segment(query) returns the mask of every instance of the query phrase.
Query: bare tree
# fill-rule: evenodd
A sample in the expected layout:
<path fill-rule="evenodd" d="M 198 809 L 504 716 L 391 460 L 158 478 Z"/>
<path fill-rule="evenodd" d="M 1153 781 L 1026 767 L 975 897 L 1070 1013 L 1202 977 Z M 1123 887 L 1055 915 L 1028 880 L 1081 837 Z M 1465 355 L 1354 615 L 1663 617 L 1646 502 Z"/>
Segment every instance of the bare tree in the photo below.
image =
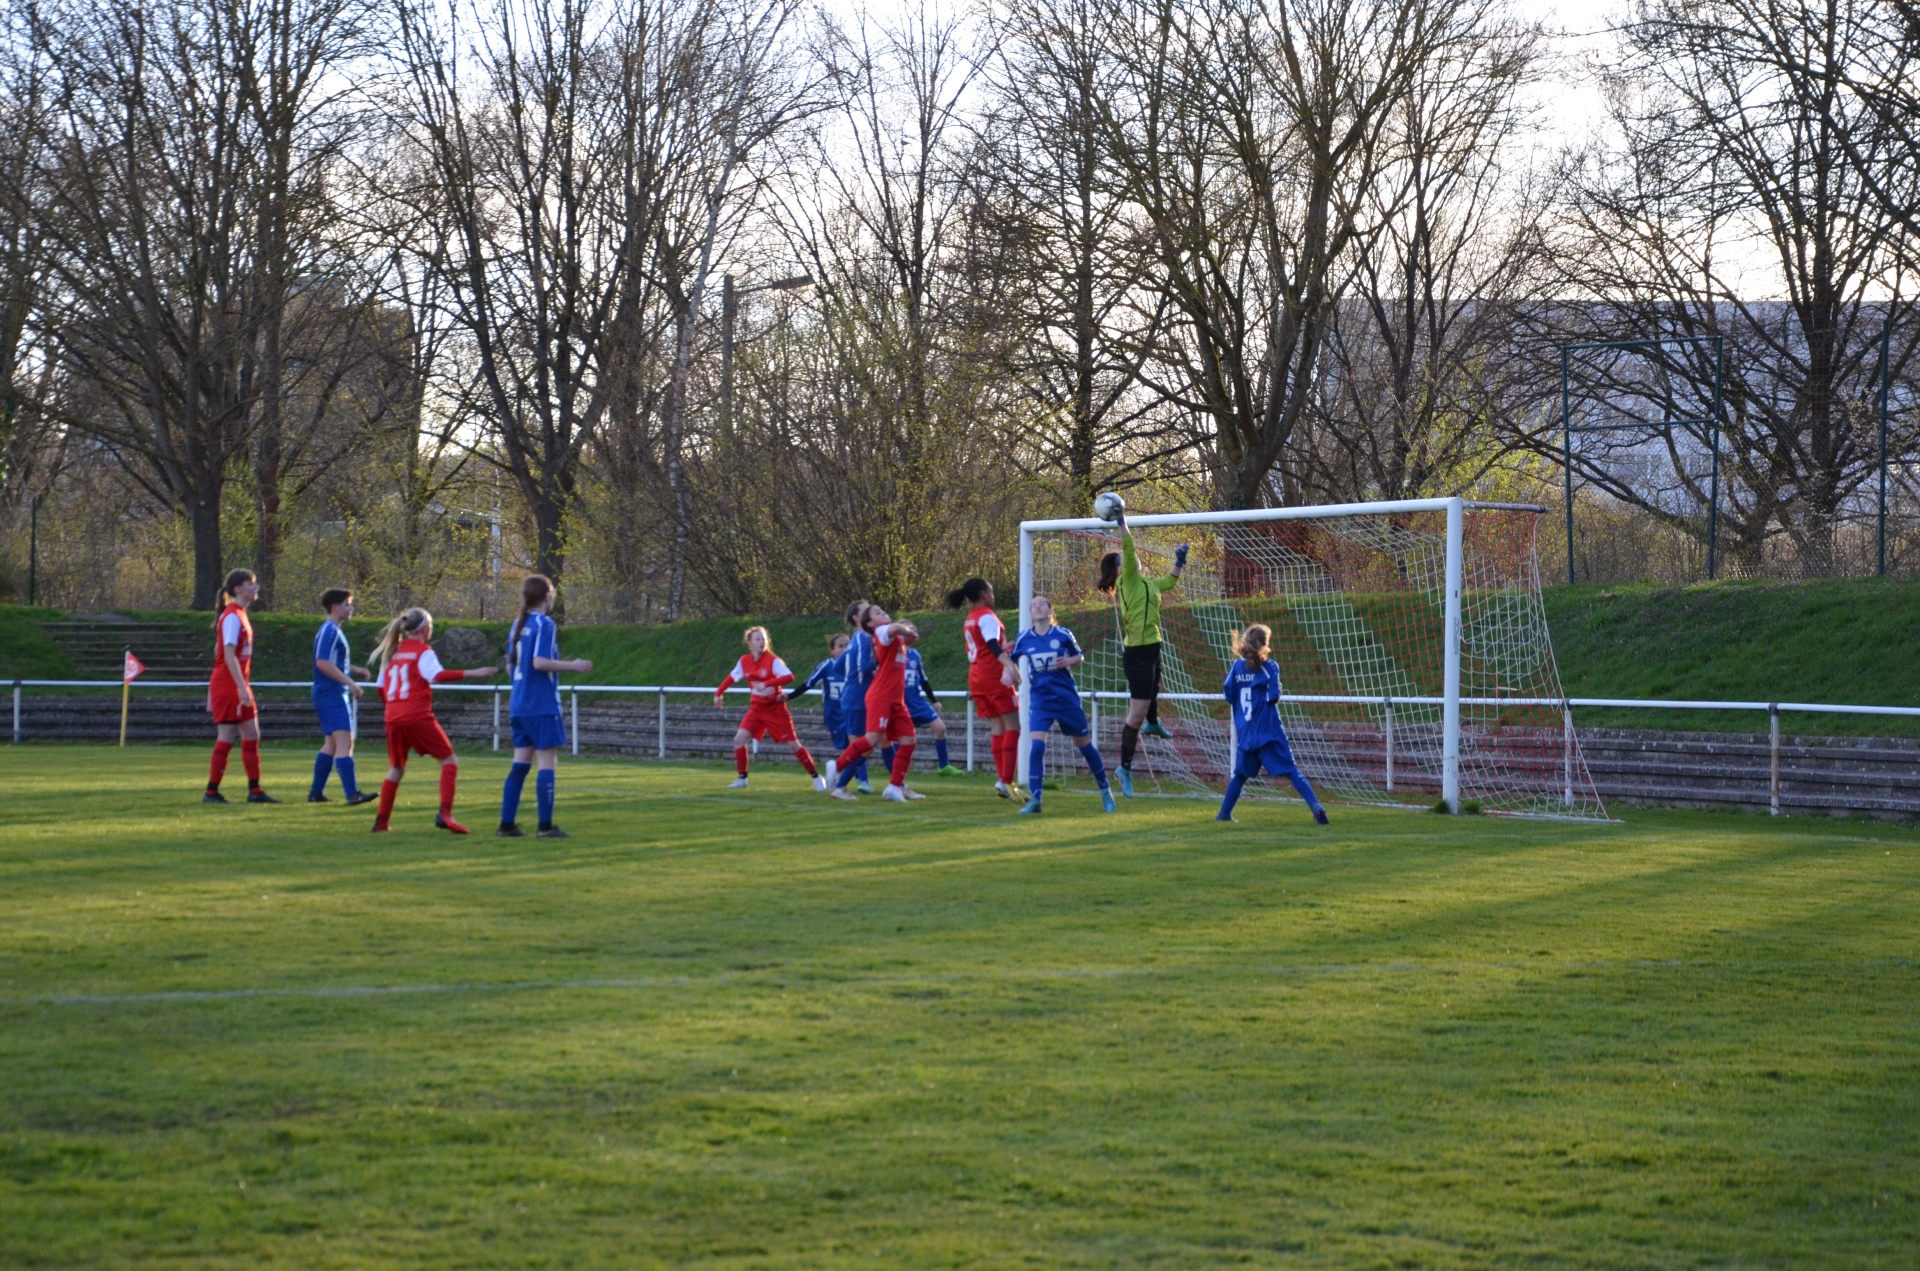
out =
<path fill-rule="evenodd" d="M 1565 261 L 1569 280 L 1592 300 L 1578 310 L 1577 328 L 1611 338 L 1721 336 L 1726 350 L 1717 528 L 1735 569 L 1763 570 L 1770 539 L 1784 533 L 1802 570 L 1825 575 L 1837 568 L 1835 534 L 1849 499 L 1876 465 L 1875 407 L 1883 335 L 1892 332 L 1890 375 L 1902 375 L 1920 349 L 1908 247 L 1895 206 L 1920 200 L 1912 169 L 1898 181 L 1900 136 L 1845 91 L 1846 68 L 1856 60 L 1854 0 L 1813 10 L 1749 0 L 1647 3 L 1625 31 L 1628 59 L 1611 85 L 1618 150 L 1589 157 L 1570 180 Z M 1581 458 L 1583 476 L 1613 495 L 1706 532 L 1712 465 L 1695 457 L 1714 444 L 1711 425 L 1699 424 L 1683 449 L 1667 438 L 1669 478 L 1649 483 L 1640 463 L 1624 468 L 1605 446 Z M 1711 345 L 1672 345 L 1652 353 L 1635 391 L 1674 418 L 1707 419 L 1717 367 Z M 1623 390 L 1605 378 L 1589 387 L 1596 400 Z M 1798 71 L 1783 71 L 1782 50 L 1791 50 Z M 1673 493 L 1684 493 L 1692 507 L 1676 508 Z"/>

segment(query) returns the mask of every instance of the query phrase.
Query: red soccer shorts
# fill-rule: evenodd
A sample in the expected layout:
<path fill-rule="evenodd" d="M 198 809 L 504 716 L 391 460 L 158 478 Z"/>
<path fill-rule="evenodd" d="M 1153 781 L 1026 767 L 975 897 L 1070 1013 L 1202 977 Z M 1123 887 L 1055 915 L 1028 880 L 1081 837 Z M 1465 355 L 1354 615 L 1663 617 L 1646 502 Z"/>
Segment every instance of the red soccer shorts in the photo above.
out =
<path fill-rule="evenodd" d="M 797 739 L 795 725 L 789 709 L 783 700 L 754 700 L 739 726 L 753 738 L 769 738 L 776 743 L 791 744 Z"/>
<path fill-rule="evenodd" d="M 391 722 L 386 726 L 390 767 L 396 769 L 404 769 L 411 751 L 437 759 L 445 759 L 453 754 L 452 744 L 437 720 L 430 717 Z"/>
<path fill-rule="evenodd" d="M 209 709 L 217 725 L 236 725 L 257 718 L 257 704 L 251 702 L 243 706 L 237 693 L 230 688 L 209 690 Z"/>
<path fill-rule="evenodd" d="M 882 734 L 887 741 L 896 743 L 915 738 L 917 734 L 903 696 L 877 709 L 870 700 L 867 706 L 867 733 L 872 734 Z"/>
<path fill-rule="evenodd" d="M 970 693 L 975 706 L 977 715 L 983 718 L 994 718 L 1019 712 L 1018 700 L 1013 690 L 996 682 L 990 686 L 979 684 L 970 685 Z"/>

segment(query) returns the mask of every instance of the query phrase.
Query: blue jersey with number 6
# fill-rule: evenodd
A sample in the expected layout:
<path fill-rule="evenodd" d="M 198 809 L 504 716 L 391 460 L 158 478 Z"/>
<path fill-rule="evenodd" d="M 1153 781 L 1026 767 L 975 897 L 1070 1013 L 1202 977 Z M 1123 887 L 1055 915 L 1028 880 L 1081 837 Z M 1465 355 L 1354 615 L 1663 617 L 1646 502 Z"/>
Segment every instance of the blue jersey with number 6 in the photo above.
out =
<path fill-rule="evenodd" d="M 1226 678 L 1223 695 L 1232 708 L 1237 747 L 1243 750 L 1254 749 L 1271 742 L 1286 742 L 1286 736 L 1278 710 L 1281 688 L 1280 674 L 1276 663 L 1270 658 L 1253 667 L 1242 658 L 1234 663 Z"/>

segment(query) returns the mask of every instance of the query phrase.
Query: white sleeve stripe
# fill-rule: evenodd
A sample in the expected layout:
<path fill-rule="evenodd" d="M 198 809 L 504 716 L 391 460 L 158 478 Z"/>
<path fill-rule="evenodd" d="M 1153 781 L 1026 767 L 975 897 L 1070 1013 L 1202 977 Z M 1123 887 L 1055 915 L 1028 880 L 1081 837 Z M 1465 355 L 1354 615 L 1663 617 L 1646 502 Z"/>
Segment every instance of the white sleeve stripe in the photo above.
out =
<path fill-rule="evenodd" d="M 887 623 L 877 628 L 873 634 L 877 642 L 882 645 L 890 645 L 891 641 L 893 624 Z"/>
<path fill-rule="evenodd" d="M 773 673 L 775 677 L 788 676 L 792 673 L 783 659 L 776 657 L 773 663 Z"/>
<path fill-rule="evenodd" d="M 992 640 L 1001 638 L 1003 628 L 996 616 L 990 614 L 982 616 L 978 621 L 977 626 L 983 640 Z"/>
<path fill-rule="evenodd" d="M 431 684 L 444 668 L 433 649 L 428 649 L 420 654 L 417 664 L 420 675 L 425 683 Z"/>
<path fill-rule="evenodd" d="M 239 645 L 241 637 L 241 631 L 240 618 L 238 614 L 229 614 L 222 620 L 221 631 L 223 645 Z"/>
<path fill-rule="evenodd" d="M 749 677 L 744 658 L 738 660 L 729 677 L 736 682 L 745 682 Z"/>

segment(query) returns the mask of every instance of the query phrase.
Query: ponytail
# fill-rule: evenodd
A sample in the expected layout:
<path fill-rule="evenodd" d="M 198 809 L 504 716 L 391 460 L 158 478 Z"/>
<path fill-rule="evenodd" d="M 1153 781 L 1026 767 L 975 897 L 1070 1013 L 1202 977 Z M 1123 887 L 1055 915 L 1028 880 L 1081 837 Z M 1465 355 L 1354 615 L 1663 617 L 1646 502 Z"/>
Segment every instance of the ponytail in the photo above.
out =
<path fill-rule="evenodd" d="M 512 625 L 508 638 L 507 661 L 510 672 L 516 668 L 518 643 L 522 628 L 534 609 L 546 601 L 554 590 L 552 582 L 546 575 L 532 574 L 524 578 L 522 584 L 522 604 L 520 612 Z"/>
<path fill-rule="evenodd" d="M 1251 625 L 1237 636 L 1238 656 L 1252 667 L 1260 667 L 1270 658 L 1270 630 L 1266 625 L 1257 623 Z"/>
<path fill-rule="evenodd" d="M 1110 595 L 1115 592 L 1122 567 L 1122 555 L 1118 552 L 1109 552 L 1102 557 L 1099 576 L 1095 590 Z"/>
<path fill-rule="evenodd" d="M 411 637 L 432 622 L 432 614 L 423 608 L 414 607 L 406 610 L 390 622 L 384 629 L 372 655 L 372 660 L 384 667 L 385 662 L 397 645 L 403 640 Z"/>
<path fill-rule="evenodd" d="M 256 579 L 255 572 L 244 568 L 236 568 L 228 573 L 220 592 L 217 604 L 214 624 L 217 629 L 219 619 L 219 613 L 234 602 L 239 587 Z"/>
<path fill-rule="evenodd" d="M 946 602 L 949 608 L 959 608 L 969 604 L 979 604 L 990 589 L 990 585 L 984 578 L 976 576 L 968 579 L 960 587 L 949 592 L 946 597 Z"/>

